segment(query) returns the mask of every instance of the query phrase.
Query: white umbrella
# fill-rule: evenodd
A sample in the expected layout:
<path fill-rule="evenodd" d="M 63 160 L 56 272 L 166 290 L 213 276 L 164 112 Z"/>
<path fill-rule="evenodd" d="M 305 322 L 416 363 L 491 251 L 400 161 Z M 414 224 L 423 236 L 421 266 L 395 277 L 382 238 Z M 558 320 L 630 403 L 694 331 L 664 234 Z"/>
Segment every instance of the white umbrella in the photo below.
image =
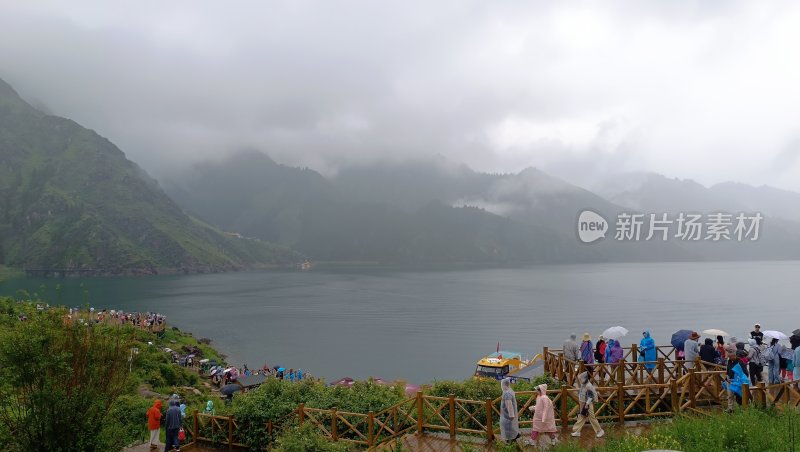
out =
<path fill-rule="evenodd" d="M 775 338 L 779 340 L 785 340 L 789 338 L 787 335 L 781 332 L 773 330 L 765 330 L 767 331 L 763 331 L 764 336 L 767 337 Z"/>
<path fill-rule="evenodd" d="M 720 329 L 707 329 L 702 331 L 702 333 L 708 335 L 713 336 L 717 336 L 730 337 L 730 334 Z"/>
<path fill-rule="evenodd" d="M 615 326 L 607 329 L 601 334 L 605 339 L 609 339 L 618 340 L 627 335 L 628 331 L 627 329 L 621 326 Z"/>

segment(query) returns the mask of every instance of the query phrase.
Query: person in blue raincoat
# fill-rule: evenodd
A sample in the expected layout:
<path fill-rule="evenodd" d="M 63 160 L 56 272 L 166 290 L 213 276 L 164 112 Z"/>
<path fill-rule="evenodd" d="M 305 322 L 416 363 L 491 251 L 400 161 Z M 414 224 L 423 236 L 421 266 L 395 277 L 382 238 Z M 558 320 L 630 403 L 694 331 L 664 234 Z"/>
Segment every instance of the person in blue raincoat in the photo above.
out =
<path fill-rule="evenodd" d="M 643 337 L 640 342 L 639 347 L 639 353 L 638 362 L 645 362 L 645 366 L 648 371 L 652 371 L 656 365 L 656 345 L 654 340 L 651 336 L 649 330 L 643 332 Z"/>
<path fill-rule="evenodd" d="M 734 359 L 729 359 L 727 371 L 727 381 L 723 383 L 723 387 L 727 390 L 728 398 L 728 406 L 727 411 L 729 412 L 733 411 L 734 405 L 734 398 L 740 406 L 742 402 L 742 388 L 744 384 L 750 384 L 750 379 L 746 374 L 741 364 L 741 358 L 747 355 L 745 351 L 737 351 Z"/>

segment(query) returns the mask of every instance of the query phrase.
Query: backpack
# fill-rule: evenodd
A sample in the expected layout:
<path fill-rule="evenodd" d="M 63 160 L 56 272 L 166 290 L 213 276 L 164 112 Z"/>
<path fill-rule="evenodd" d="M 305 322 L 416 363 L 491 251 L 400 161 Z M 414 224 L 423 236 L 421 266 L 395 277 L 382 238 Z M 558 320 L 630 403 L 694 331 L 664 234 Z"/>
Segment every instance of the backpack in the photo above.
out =
<path fill-rule="evenodd" d="M 757 365 L 762 366 L 766 365 L 767 361 L 764 356 L 764 352 L 762 352 L 759 346 L 750 347 L 752 351 L 753 349 L 753 357 L 751 361 L 752 362 Z"/>

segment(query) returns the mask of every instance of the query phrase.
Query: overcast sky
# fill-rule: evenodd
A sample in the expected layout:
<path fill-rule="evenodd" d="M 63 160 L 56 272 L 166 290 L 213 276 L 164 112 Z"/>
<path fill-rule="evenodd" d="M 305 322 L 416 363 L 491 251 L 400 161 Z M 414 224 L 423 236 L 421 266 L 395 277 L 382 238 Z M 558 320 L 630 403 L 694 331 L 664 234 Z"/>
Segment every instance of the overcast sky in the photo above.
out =
<path fill-rule="evenodd" d="M 113 140 L 132 159 L 159 178 L 181 165 L 247 148 L 261 149 L 281 163 L 309 166 L 329 174 L 344 165 L 440 154 L 480 170 L 510 172 L 532 165 L 579 182 L 612 171 L 654 171 L 707 184 L 730 180 L 800 189 L 800 2 L 720 1 L 445 1 L 211 1 L 0 1 L 0 75 L 30 101 L 71 118 Z"/>

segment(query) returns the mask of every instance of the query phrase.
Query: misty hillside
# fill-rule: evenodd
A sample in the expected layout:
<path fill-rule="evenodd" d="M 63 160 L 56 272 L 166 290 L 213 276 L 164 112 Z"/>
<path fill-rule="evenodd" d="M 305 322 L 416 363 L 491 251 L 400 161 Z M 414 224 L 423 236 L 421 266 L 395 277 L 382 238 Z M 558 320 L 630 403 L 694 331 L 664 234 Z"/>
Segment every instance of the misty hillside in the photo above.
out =
<path fill-rule="evenodd" d="M 443 203 L 437 196 L 429 197 L 426 190 L 420 190 L 413 203 L 410 196 L 396 202 L 386 202 L 357 187 L 342 188 L 339 180 L 329 181 L 314 171 L 279 165 L 262 153 L 245 152 L 223 161 L 198 165 L 178 183 L 164 183 L 172 197 L 190 212 L 225 229 L 291 246 L 317 260 L 397 262 L 476 262 L 501 263 L 574 261 L 584 252 L 590 260 L 594 250 L 569 249 L 569 239 L 544 228 L 532 228 L 474 207 L 460 208 Z M 402 196 L 403 192 L 375 183 L 373 190 Z"/>
<path fill-rule="evenodd" d="M 299 257 L 283 247 L 230 238 L 207 225 L 186 215 L 137 165 L 126 159 L 124 153 L 108 140 L 70 120 L 42 113 L 29 105 L 7 84 L 0 79 L 0 263 L 31 270 L 46 269 L 85 271 L 90 274 L 143 274 L 231 270 L 250 266 L 291 261 Z"/>
<path fill-rule="evenodd" d="M 800 259 L 800 194 L 767 186 L 756 187 L 740 183 L 728 182 L 706 187 L 692 180 L 672 178 L 653 173 L 617 174 L 596 189 L 612 201 L 626 208 L 644 212 L 677 214 L 681 212 L 710 213 L 718 212 L 737 213 L 761 213 L 764 217 L 761 237 L 756 242 L 692 243 L 690 249 L 708 258 L 719 259 Z"/>
<path fill-rule="evenodd" d="M 516 175 L 495 175 L 476 172 L 463 165 L 452 164 L 441 158 L 389 165 L 378 165 L 347 169 L 330 180 L 310 170 L 279 165 L 264 154 L 249 151 L 219 162 L 208 162 L 165 184 L 167 192 L 189 212 L 222 228 L 285 244 L 317 260 L 400 262 L 543 263 L 653 260 L 655 256 L 663 260 L 692 259 L 692 254 L 671 243 L 618 243 L 610 240 L 589 247 L 576 242 L 574 227 L 578 210 L 590 205 L 602 212 L 615 213 L 621 209 L 589 192 L 533 169 L 526 170 Z"/>

